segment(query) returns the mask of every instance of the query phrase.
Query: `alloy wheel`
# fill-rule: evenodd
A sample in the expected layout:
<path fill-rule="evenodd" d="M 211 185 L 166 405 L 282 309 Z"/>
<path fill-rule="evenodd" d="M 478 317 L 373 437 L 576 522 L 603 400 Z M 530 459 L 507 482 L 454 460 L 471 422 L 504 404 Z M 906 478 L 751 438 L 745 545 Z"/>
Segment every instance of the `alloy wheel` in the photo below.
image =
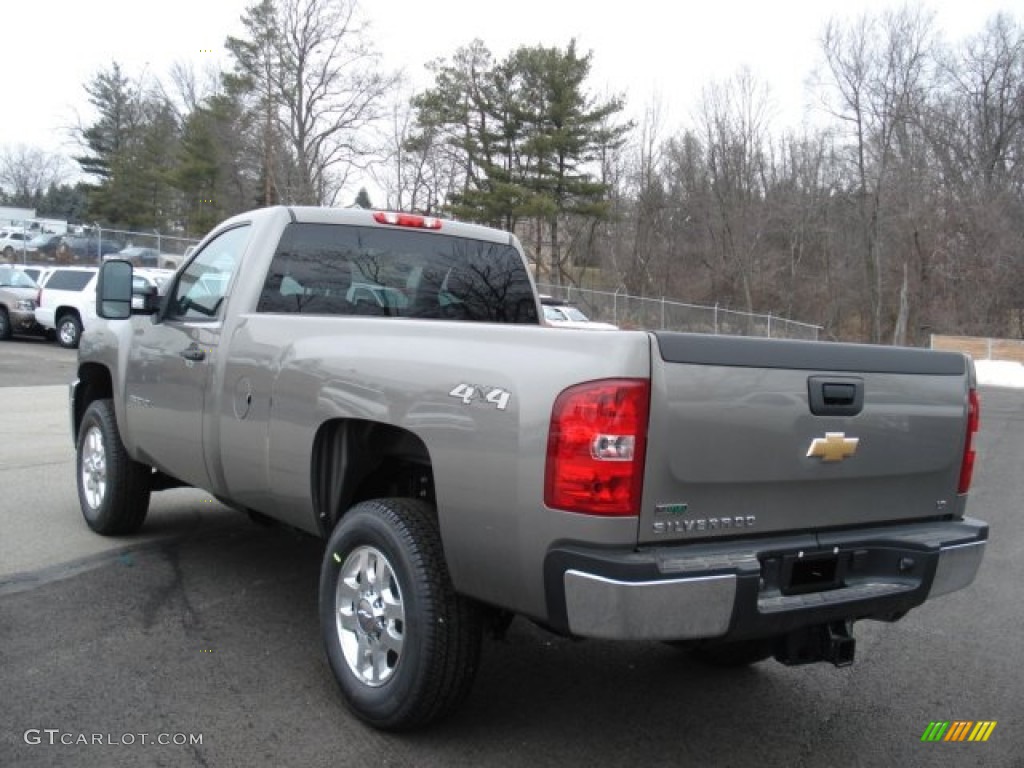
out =
<path fill-rule="evenodd" d="M 401 659 L 405 636 L 405 612 L 400 591 L 393 567 L 383 553 L 374 547 L 361 546 L 349 553 L 342 566 L 335 597 L 336 625 L 344 658 L 351 672 L 363 683 L 371 687 L 379 687 L 390 679 Z"/>

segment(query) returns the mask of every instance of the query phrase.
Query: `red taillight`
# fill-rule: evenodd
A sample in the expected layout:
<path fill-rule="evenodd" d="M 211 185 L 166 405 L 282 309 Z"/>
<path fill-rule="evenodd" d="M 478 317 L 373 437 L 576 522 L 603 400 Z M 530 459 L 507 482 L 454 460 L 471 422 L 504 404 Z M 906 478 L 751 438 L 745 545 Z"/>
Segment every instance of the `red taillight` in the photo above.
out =
<path fill-rule="evenodd" d="M 637 379 L 608 379 L 581 384 L 565 390 L 558 396 L 553 407 L 548 442 L 544 500 L 547 507 L 586 514 L 612 516 L 634 516 L 639 514 L 643 475 L 650 390 L 649 381 Z"/>
<path fill-rule="evenodd" d="M 407 227 L 427 229 L 441 229 L 442 224 L 440 219 L 413 214 L 392 212 L 374 212 L 373 217 L 376 223 Z"/>
<path fill-rule="evenodd" d="M 974 446 L 974 439 L 980 427 L 980 402 L 976 390 L 970 389 L 968 399 L 968 411 L 967 430 L 958 486 L 958 494 L 966 494 L 970 488 L 976 454 Z"/>

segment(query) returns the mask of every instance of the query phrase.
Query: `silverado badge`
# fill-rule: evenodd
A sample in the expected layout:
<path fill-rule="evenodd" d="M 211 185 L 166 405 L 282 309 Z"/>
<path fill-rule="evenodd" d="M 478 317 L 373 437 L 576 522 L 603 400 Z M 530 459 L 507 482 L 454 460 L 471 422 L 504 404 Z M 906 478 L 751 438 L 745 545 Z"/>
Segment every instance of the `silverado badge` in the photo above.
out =
<path fill-rule="evenodd" d="M 838 462 L 853 456 L 856 452 L 859 442 L 859 438 L 847 438 L 843 432 L 827 432 L 824 438 L 814 438 L 807 452 L 807 457 L 815 457 L 820 458 L 825 462 Z"/>

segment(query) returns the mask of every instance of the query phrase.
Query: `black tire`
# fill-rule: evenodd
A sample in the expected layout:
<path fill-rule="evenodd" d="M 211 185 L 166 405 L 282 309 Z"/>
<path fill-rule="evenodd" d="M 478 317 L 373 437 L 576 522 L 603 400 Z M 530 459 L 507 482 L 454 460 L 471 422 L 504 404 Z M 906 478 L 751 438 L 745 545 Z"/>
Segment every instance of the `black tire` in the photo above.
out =
<path fill-rule="evenodd" d="M 477 605 L 453 591 L 432 506 L 419 500 L 391 498 L 360 502 L 344 515 L 329 538 L 322 565 L 320 583 L 320 618 L 327 656 L 346 703 L 357 717 L 382 730 L 407 730 L 432 723 L 452 712 L 470 691 L 479 663 L 482 633 L 481 611 Z"/>
<path fill-rule="evenodd" d="M 710 666 L 722 668 L 736 668 L 748 666 L 770 658 L 774 655 L 776 643 L 775 638 L 758 638 L 718 644 L 699 646 L 691 649 L 691 653 L 697 660 Z"/>
<path fill-rule="evenodd" d="M 71 349 L 77 349 L 81 340 L 82 326 L 81 322 L 76 313 L 64 313 L 56 320 L 56 334 L 58 343 L 63 347 Z"/>
<path fill-rule="evenodd" d="M 80 507 L 87 525 L 97 533 L 110 536 L 134 533 L 142 526 L 149 508 L 152 469 L 129 458 L 120 437 L 112 401 L 107 398 L 91 402 L 83 417 L 78 432 L 76 459 L 76 473 Z"/>
<path fill-rule="evenodd" d="M 12 336 L 13 332 L 8 313 L 6 308 L 0 306 L 0 340 L 9 340 Z"/>

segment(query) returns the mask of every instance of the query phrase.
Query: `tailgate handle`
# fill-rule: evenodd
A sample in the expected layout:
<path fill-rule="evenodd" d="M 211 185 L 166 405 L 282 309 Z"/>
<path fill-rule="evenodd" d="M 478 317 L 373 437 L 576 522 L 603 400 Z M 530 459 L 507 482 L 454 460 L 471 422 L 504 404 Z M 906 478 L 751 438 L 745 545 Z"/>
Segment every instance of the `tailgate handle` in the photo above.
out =
<path fill-rule="evenodd" d="M 864 380 L 858 377 L 845 377 L 813 376 L 808 378 L 808 389 L 810 409 L 814 415 L 833 416 L 851 416 L 859 414 L 863 408 L 864 390 Z"/>
<path fill-rule="evenodd" d="M 826 406 L 833 405 L 841 406 L 844 405 L 851 405 L 855 400 L 856 389 L 854 385 L 845 383 L 825 383 L 822 387 L 824 402 Z"/>

